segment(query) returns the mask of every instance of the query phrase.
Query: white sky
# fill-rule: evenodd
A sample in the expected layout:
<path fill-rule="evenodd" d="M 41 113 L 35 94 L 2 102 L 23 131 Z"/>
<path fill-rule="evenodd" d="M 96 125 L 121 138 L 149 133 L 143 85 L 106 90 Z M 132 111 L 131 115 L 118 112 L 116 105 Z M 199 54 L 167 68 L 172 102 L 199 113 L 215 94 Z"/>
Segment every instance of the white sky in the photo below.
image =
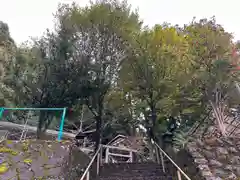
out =
<path fill-rule="evenodd" d="M 140 17 L 148 25 L 153 25 L 157 23 L 161 23 L 165 21 L 174 24 L 178 24 L 182 25 L 191 21 L 193 16 L 195 16 L 199 19 L 205 17 L 210 17 L 214 15 L 216 16 L 217 22 L 224 26 L 227 31 L 234 33 L 236 39 L 240 39 L 240 24 L 238 21 L 239 10 L 237 0 L 220 1 L 214 0 L 140 0 L 129 0 L 128 2 L 135 8 L 139 7 Z M 74 2 L 71 0 L 0 0 L 0 20 L 6 22 L 9 26 L 11 35 L 18 44 L 26 40 L 31 36 L 39 36 L 46 30 L 44 29 L 53 27 L 53 18 L 52 14 L 56 11 L 59 2 L 69 3 Z M 74 0 L 82 5 L 87 4 L 88 0 Z"/>

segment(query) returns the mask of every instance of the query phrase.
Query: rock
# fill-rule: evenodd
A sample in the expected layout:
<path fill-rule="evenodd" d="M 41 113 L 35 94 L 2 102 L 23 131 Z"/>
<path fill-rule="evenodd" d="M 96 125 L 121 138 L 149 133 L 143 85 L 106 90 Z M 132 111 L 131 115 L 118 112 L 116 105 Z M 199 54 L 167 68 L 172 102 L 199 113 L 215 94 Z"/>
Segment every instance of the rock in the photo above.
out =
<path fill-rule="evenodd" d="M 213 137 L 211 138 L 205 139 L 205 143 L 210 146 L 213 146 L 217 145 L 217 138 Z"/>
<path fill-rule="evenodd" d="M 187 146 L 187 150 L 191 153 L 197 152 L 198 148 L 194 146 Z"/>
<path fill-rule="evenodd" d="M 237 153 L 239 151 L 235 150 L 237 149 L 233 147 L 229 147 L 228 151 L 229 149 L 229 152 L 233 153 Z"/>
<path fill-rule="evenodd" d="M 192 157 L 195 158 L 204 158 L 204 157 L 201 153 L 197 152 L 192 152 Z"/>
<path fill-rule="evenodd" d="M 218 177 L 206 177 L 205 180 L 224 180 L 222 178 Z"/>
<path fill-rule="evenodd" d="M 199 164 L 198 167 L 200 170 L 205 171 L 210 171 L 210 170 L 207 164 Z"/>
<path fill-rule="evenodd" d="M 223 164 L 216 160 L 213 159 L 209 161 L 209 165 L 215 167 L 221 167 Z"/>
<path fill-rule="evenodd" d="M 228 152 L 225 148 L 221 147 L 217 147 L 216 150 L 216 152 L 218 156 L 223 155 L 228 155 Z"/>
<path fill-rule="evenodd" d="M 208 150 L 212 150 L 212 147 L 210 146 L 205 146 L 205 149 Z"/>
<path fill-rule="evenodd" d="M 223 142 L 224 142 L 231 146 L 234 146 L 234 143 L 231 141 L 234 139 L 227 138 L 223 138 Z"/>
<path fill-rule="evenodd" d="M 198 146 L 203 147 L 204 147 L 205 144 L 199 139 L 198 138 L 196 142 Z"/>
<path fill-rule="evenodd" d="M 208 159 L 215 159 L 216 155 L 215 157 L 215 152 L 206 150 L 203 150 L 203 155 Z"/>
<path fill-rule="evenodd" d="M 228 161 L 228 156 L 226 155 L 220 155 L 216 157 L 218 158 L 217 159 L 220 161 L 226 161 L 224 162 Z"/>
<path fill-rule="evenodd" d="M 203 158 L 201 159 L 196 159 L 194 160 L 196 164 L 205 164 L 209 162 L 205 159 Z"/>
<path fill-rule="evenodd" d="M 214 175 L 210 172 L 212 171 L 202 171 L 201 173 L 203 177 L 210 177 Z"/>
<path fill-rule="evenodd" d="M 229 170 L 227 171 L 232 171 L 233 169 L 234 168 L 230 165 L 226 165 L 224 169 Z"/>
<path fill-rule="evenodd" d="M 198 148 L 197 145 L 197 143 L 195 142 L 189 142 L 186 147 L 188 150 L 188 151 L 192 153 L 192 152 L 196 152 Z"/>
<path fill-rule="evenodd" d="M 219 168 L 215 169 L 214 168 L 213 173 L 214 175 L 225 179 L 225 178 L 229 176 L 229 175 L 230 174 L 222 169 L 217 169 Z"/>
<path fill-rule="evenodd" d="M 221 147 L 224 143 L 225 142 L 221 139 L 216 139 L 216 141 Z"/>
<path fill-rule="evenodd" d="M 234 173 L 230 173 L 230 175 L 229 175 L 224 179 L 227 180 L 236 180 L 237 178 L 237 177 Z"/>
<path fill-rule="evenodd" d="M 234 166 L 233 168 L 235 172 L 235 173 L 239 178 L 240 176 L 240 166 Z"/>
<path fill-rule="evenodd" d="M 237 165 L 240 165 L 240 157 L 238 156 L 233 156 L 232 158 L 231 156 L 230 162 Z"/>

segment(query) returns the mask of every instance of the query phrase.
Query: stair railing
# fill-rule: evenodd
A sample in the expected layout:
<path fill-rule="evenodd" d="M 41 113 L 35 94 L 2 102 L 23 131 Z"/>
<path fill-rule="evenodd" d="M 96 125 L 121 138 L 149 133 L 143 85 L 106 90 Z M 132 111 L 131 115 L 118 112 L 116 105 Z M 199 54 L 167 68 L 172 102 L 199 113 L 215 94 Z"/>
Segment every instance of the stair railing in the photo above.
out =
<path fill-rule="evenodd" d="M 136 150 L 123 147 L 112 146 L 108 145 L 102 145 L 102 147 L 106 149 L 105 156 L 105 163 L 109 163 L 109 160 L 113 158 L 113 157 L 117 157 L 130 158 L 125 162 L 133 162 L 133 153 L 137 153 L 137 151 Z M 115 150 L 113 149 L 127 152 L 130 154 L 115 153 L 109 151 L 111 150 Z"/>
<path fill-rule="evenodd" d="M 185 179 L 190 180 L 191 180 L 175 162 L 171 159 L 168 155 L 158 144 L 154 142 L 155 147 L 156 147 L 159 152 L 160 153 L 157 153 L 157 160 L 160 161 L 158 154 L 161 154 L 160 155 L 161 161 L 163 172 L 166 172 L 165 169 L 164 159 L 162 158 L 166 157 L 172 164 L 176 169 L 177 171 L 177 176 L 178 180 L 182 180 L 182 175 Z"/>
<path fill-rule="evenodd" d="M 92 166 L 95 160 L 97 160 L 97 170 L 96 175 L 100 174 L 99 173 L 99 167 L 101 162 L 99 161 L 101 161 L 101 157 L 99 157 L 103 154 L 101 153 L 102 151 L 102 146 L 101 144 L 91 160 L 89 164 L 85 170 L 80 180 L 89 180 L 90 178 L 90 169 Z"/>
<path fill-rule="evenodd" d="M 133 162 L 133 153 L 137 153 L 137 151 L 132 149 L 130 149 L 123 147 L 118 147 L 106 145 L 100 145 L 98 149 L 92 158 L 90 162 L 84 172 L 80 180 L 89 180 L 90 178 L 90 170 L 96 160 L 96 173 L 93 175 L 99 175 L 100 166 L 101 166 L 103 162 L 105 163 L 109 163 L 109 160 L 114 157 L 123 157 L 128 158 L 130 159 L 126 162 Z M 116 153 L 110 152 L 110 149 L 120 150 L 121 151 L 126 151 L 130 153 L 128 155 L 119 153 Z M 106 149 L 105 154 L 105 158 L 104 160 L 102 156 L 103 154 L 103 149 Z M 111 162 L 112 163 L 117 162 L 113 158 Z"/>

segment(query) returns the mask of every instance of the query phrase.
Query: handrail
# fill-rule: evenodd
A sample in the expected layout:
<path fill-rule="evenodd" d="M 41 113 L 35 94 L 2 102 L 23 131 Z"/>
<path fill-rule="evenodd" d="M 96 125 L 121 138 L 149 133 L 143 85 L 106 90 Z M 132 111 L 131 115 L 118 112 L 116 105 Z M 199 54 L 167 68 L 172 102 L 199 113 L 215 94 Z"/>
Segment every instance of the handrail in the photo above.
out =
<path fill-rule="evenodd" d="M 84 172 L 80 180 L 89 180 L 90 176 L 90 169 L 94 162 L 97 157 L 97 176 L 99 172 L 99 166 L 101 166 L 101 157 L 100 157 L 102 154 L 102 148 L 107 148 L 106 155 L 107 158 L 109 155 L 109 148 L 111 148 L 115 149 L 115 147 L 103 145 L 101 144 L 94 155 Z M 181 180 L 181 175 L 183 175 L 187 180 L 191 180 L 183 171 L 168 155 L 158 144 L 154 142 L 154 144 L 156 147 L 160 152 L 163 169 L 163 172 L 165 172 L 164 163 L 162 154 L 174 165 L 177 170 L 177 172 L 178 180 Z M 127 151 L 131 149 L 120 148 Z M 105 160 L 105 163 L 108 163 L 108 160 Z M 111 155 L 115 155 L 116 154 L 110 153 Z M 130 158 L 132 157 L 130 156 L 129 156 Z M 132 150 L 131 151 L 132 153 Z"/>
<path fill-rule="evenodd" d="M 163 152 L 164 156 L 166 156 L 168 159 L 175 167 L 187 180 L 191 180 L 182 170 L 168 155 L 163 149 L 162 151 L 162 149 L 155 141 L 154 143 L 156 146 L 161 152 L 162 154 Z"/>
<path fill-rule="evenodd" d="M 105 148 L 118 149 L 119 150 L 126 151 L 139 152 L 137 150 L 123 147 L 119 147 L 107 145 L 101 145 Z"/>
<path fill-rule="evenodd" d="M 110 158 L 110 156 L 114 156 L 129 157 L 130 162 L 132 162 L 133 156 L 132 152 L 137 152 L 136 150 L 120 147 L 116 147 L 107 145 L 103 145 L 101 144 L 96 152 L 92 158 L 90 162 L 82 175 L 80 180 L 89 180 L 90 178 L 90 169 L 93 164 L 93 163 L 97 157 L 97 176 L 99 173 L 99 169 L 102 164 L 102 152 L 103 148 L 106 148 L 105 157 L 105 163 L 108 163 L 108 158 Z M 112 149 L 116 149 L 120 150 L 129 151 L 129 155 L 110 153 L 109 150 Z"/>
<path fill-rule="evenodd" d="M 91 167 L 94 162 L 94 161 L 98 155 L 101 149 L 102 149 L 102 145 L 100 145 L 98 149 L 91 160 L 89 164 L 85 170 L 80 180 L 84 180 L 84 179 L 89 172 L 90 167 Z"/>

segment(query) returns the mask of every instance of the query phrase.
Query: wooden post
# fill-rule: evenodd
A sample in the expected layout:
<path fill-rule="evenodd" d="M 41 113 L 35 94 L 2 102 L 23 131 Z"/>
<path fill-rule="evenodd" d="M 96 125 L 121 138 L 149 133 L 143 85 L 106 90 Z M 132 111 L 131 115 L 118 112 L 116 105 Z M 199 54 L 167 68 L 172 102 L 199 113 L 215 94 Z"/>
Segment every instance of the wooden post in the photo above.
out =
<path fill-rule="evenodd" d="M 83 147 L 86 147 L 86 143 L 87 139 L 85 136 L 83 139 Z"/>
<path fill-rule="evenodd" d="M 97 176 L 99 174 L 100 160 L 100 154 L 98 152 L 97 159 Z"/>
<path fill-rule="evenodd" d="M 178 169 L 177 172 L 178 180 L 182 180 L 180 171 Z"/>
<path fill-rule="evenodd" d="M 99 154 L 100 152 L 100 156 L 99 159 L 100 157 L 100 162 L 99 163 L 101 167 L 102 165 L 102 156 L 103 150 L 103 146 L 101 144 L 101 148 Z"/>
<path fill-rule="evenodd" d="M 106 150 L 105 159 L 105 163 L 108 163 L 109 159 L 109 147 L 107 147 Z"/>
<path fill-rule="evenodd" d="M 130 157 L 130 161 L 132 164 L 133 160 L 133 152 L 131 151 L 129 153 Z"/>
<path fill-rule="evenodd" d="M 162 167 L 164 174 L 165 172 L 165 168 L 163 156 L 162 152 L 160 152 L 161 160 Z"/>
<path fill-rule="evenodd" d="M 89 180 L 90 179 L 90 175 L 89 170 L 87 173 L 86 180 Z"/>
<path fill-rule="evenodd" d="M 160 164 L 159 151 L 157 147 L 155 147 L 156 153 L 157 163 Z"/>

